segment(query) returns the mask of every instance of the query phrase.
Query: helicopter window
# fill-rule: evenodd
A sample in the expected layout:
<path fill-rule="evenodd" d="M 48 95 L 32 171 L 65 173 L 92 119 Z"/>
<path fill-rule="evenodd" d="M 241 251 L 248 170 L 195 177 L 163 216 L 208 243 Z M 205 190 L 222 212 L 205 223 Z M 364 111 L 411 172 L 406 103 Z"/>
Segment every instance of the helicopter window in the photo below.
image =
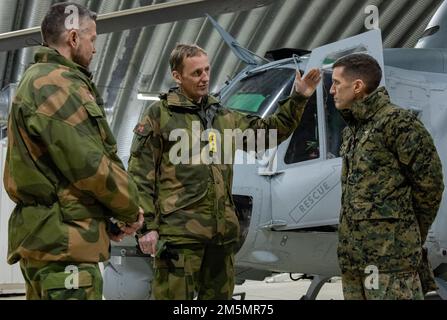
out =
<path fill-rule="evenodd" d="M 239 93 L 232 96 L 228 102 L 228 104 L 231 108 L 236 110 L 243 111 L 251 113 L 257 113 L 260 107 L 265 100 L 266 99 L 263 95 L 254 93 Z"/>
<path fill-rule="evenodd" d="M 368 50 L 362 45 L 356 47 L 350 48 L 332 53 L 330 54 L 324 59 L 322 67 L 323 71 L 325 69 L 332 68 L 332 65 L 339 59 L 348 55 L 355 53 L 368 53 Z"/>
<path fill-rule="evenodd" d="M 342 131 L 347 126 L 345 122 L 336 108 L 333 97 L 330 93 L 330 91 L 332 84 L 332 72 L 325 71 L 323 75 L 323 84 L 324 94 L 326 122 L 327 132 L 327 159 L 331 159 L 340 157 L 340 149 L 342 137 Z"/>
<path fill-rule="evenodd" d="M 295 73 L 294 69 L 284 68 L 275 68 L 251 75 L 243 79 L 234 85 L 228 94 L 222 100 L 223 105 L 231 109 L 246 113 L 253 114 L 264 117 L 274 113 L 277 108 L 277 102 L 288 97 L 292 89 Z"/>
<path fill-rule="evenodd" d="M 320 150 L 318 130 L 318 121 L 317 108 L 316 95 L 314 94 L 309 101 L 306 107 L 299 126 L 295 131 L 293 135 L 285 157 L 285 164 L 292 164 L 310 160 L 317 159 L 320 157 Z"/>

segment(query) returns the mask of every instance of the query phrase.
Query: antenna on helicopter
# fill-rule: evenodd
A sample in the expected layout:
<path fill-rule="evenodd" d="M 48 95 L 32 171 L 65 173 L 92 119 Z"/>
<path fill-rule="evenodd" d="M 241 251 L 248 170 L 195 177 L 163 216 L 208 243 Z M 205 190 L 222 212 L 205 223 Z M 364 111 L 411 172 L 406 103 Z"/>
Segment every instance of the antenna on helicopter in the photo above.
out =
<path fill-rule="evenodd" d="M 432 19 L 429 23 L 424 33 L 417 43 L 416 48 L 447 48 L 447 1 L 444 1 L 435 14 Z"/>
<path fill-rule="evenodd" d="M 249 65 L 253 65 L 257 66 L 271 62 L 263 57 L 261 57 L 240 45 L 237 40 L 221 27 L 216 20 L 213 19 L 210 15 L 206 14 L 207 17 L 214 27 L 219 33 L 223 39 L 231 49 L 234 54 L 242 61 Z"/>

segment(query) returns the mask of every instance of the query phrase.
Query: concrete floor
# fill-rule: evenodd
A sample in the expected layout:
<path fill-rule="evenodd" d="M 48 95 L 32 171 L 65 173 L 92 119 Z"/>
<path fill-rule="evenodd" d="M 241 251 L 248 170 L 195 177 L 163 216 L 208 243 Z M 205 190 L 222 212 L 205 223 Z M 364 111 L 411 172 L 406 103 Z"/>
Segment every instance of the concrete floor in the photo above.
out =
<path fill-rule="evenodd" d="M 235 286 L 235 295 L 245 293 L 245 300 L 300 300 L 302 296 L 306 294 L 311 282 L 310 280 L 301 280 L 296 282 L 291 280 L 289 274 L 279 274 L 262 281 L 247 281 L 242 285 Z M 343 300 L 342 286 L 340 278 L 333 278 L 331 281 L 325 284 L 317 297 L 317 300 Z M 25 296 L 0 296 L 0 300 L 25 300 Z M 439 296 L 434 293 L 425 299 L 431 300 L 439 300 Z M 240 299 L 240 296 L 236 296 L 235 299 Z M 298 277 L 298 275 L 294 275 L 294 277 Z"/>
<path fill-rule="evenodd" d="M 246 292 L 246 300 L 298 300 L 306 294 L 311 282 L 310 280 L 301 280 L 296 282 L 291 280 L 289 274 L 280 274 L 262 281 L 246 281 L 243 285 L 235 287 L 235 294 Z M 325 284 L 317 297 L 317 300 L 343 300 L 343 296 L 341 282 L 340 278 L 333 278 L 330 283 Z M 294 278 L 299 276 L 294 274 Z"/>
<path fill-rule="evenodd" d="M 289 274 L 280 274 L 262 281 L 247 281 L 242 285 L 235 287 L 235 294 L 246 293 L 245 300 L 299 300 L 302 296 L 306 294 L 307 290 L 310 285 L 310 280 L 302 280 L 295 282 L 291 280 Z M 319 294 L 316 300 L 343 300 L 340 278 L 333 278 L 330 283 L 325 284 Z M 0 300 L 25 300 L 24 296 L 0 296 Z"/>

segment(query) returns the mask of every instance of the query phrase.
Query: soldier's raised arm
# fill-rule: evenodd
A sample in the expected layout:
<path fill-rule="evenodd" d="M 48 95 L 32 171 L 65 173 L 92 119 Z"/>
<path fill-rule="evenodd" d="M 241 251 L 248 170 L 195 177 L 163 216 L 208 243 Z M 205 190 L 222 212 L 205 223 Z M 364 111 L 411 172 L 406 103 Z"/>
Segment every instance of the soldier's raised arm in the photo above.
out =
<path fill-rule="evenodd" d="M 240 128 L 243 131 L 250 129 L 256 130 L 263 129 L 267 130 L 276 129 L 277 131 L 278 144 L 286 140 L 297 128 L 301 120 L 308 99 L 313 95 L 321 79 L 320 71 L 316 69 L 312 69 L 303 79 L 298 71 L 297 73 L 295 83 L 295 89 L 291 96 L 287 100 L 281 101 L 277 112 L 274 114 L 264 119 L 256 116 L 247 115 L 237 112 L 233 112 L 235 119 L 236 127 Z"/>

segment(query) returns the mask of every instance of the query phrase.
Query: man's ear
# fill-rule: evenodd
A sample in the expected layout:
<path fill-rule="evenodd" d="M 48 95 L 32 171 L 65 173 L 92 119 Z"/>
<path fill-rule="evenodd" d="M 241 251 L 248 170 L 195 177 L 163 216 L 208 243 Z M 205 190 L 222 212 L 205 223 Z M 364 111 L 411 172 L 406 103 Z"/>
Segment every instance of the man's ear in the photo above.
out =
<path fill-rule="evenodd" d="M 172 75 L 175 81 L 178 85 L 181 85 L 182 83 L 182 78 L 179 72 L 178 71 L 174 71 L 173 70 Z"/>
<path fill-rule="evenodd" d="M 79 40 L 78 34 L 76 30 L 73 29 L 68 32 L 68 43 L 71 48 L 76 48 L 78 44 Z"/>
<path fill-rule="evenodd" d="M 356 96 L 361 96 L 367 91 L 367 87 L 364 81 L 360 79 L 358 79 L 354 81 L 354 92 Z"/>

